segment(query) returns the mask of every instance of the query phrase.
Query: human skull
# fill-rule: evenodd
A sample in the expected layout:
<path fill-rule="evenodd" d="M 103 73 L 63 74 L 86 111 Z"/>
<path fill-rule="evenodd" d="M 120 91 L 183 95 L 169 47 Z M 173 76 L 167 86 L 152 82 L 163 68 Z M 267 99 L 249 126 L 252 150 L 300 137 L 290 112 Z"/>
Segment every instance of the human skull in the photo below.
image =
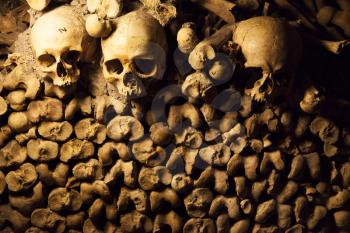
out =
<path fill-rule="evenodd" d="M 77 82 L 80 75 L 80 71 L 77 65 L 81 61 L 87 62 L 91 59 L 96 47 L 95 40 L 89 37 L 85 29 L 84 19 L 77 14 L 71 6 L 61 6 L 41 16 L 34 24 L 32 28 L 30 37 L 32 48 L 40 70 L 46 74 L 52 80 L 54 85 L 59 86 L 68 86 Z"/>
<path fill-rule="evenodd" d="M 101 44 L 104 58 L 103 67 L 104 78 L 111 84 L 116 87 L 120 94 L 130 99 L 135 98 L 139 98 L 147 94 L 146 88 L 147 86 L 146 82 L 154 80 L 159 80 L 163 77 L 166 67 L 166 62 L 167 44 L 165 32 L 161 25 L 151 16 L 141 10 L 137 10 L 124 15 L 118 18 L 116 24 L 116 29 L 108 38 L 102 39 Z"/>
<path fill-rule="evenodd" d="M 294 74 L 299 61 L 300 61 L 302 53 L 302 44 L 299 35 L 286 23 L 279 19 L 262 15 L 261 17 L 255 17 L 238 23 L 235 28 L 233 34 L 233 42 L 239 46 L 245 61 L 244 66 L 246 68 L 254 68 L 261 71 L 260 76 L 251 82 L 253 86 L 245 88 L 245 92 L 257 101 L 263 101 L 274 93 L 278 86 L 282 86 L 282 82 L 287 85 L 289 85 L 289 80 Z"/>

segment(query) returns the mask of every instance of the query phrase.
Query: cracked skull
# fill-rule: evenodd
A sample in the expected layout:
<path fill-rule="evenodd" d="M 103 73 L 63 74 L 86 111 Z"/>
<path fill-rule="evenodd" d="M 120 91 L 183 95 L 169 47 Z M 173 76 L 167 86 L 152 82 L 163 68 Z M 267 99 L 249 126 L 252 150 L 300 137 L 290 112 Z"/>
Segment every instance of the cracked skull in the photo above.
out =
<path fill-rule="evenodd" d="M 287 87 L 291 84 L 290 80 L 294 74 L 302 54 L 302 46 L 300 36 L 288 24 L 279 19 L 263 16 L 261 17 L 255 17 L 238 23 L 233 34 L 233 42 L 239 46 L 241 52 L 244 57 L 244 67 L 251 70 L 258 71 L 259 76 L 252 77 L 247 86 L 245 92 L 257 101 L 263 101 L 275 94 L 283 89 L 282 87 Z"/>
<path fill-rule="evenodd" d="M 167 43 L 164 29 L 153 17 L 142 11 L 135 11 L 119 17 L 116 23 L 116 29 L 108 38 L 102 39 L 101 45 L 104 58 L 103 67 L 104 78 L 111 84 L 117 88 L 120 94 L 130 99 L 145 96 L 147 93 L 146 89 L 148 81 L 158 80 L 162 79 L 166 68 L 166 61 Z"/>
<path fill-rule="evenodd" d="M 52 81 L 55 86 L 68 86 L 77 82 L 80 76 L 80 71 L 78 67 L 78 62 L 86 62 L 91 59 L 96 47 L 95 40 L 89 37 L 85 29 L 84 19 L 77 14 L 71 6 L 61 6 L 41 16 L 35 23 L 32 28 L 30 38 L 33 51 L 38 64 L 41 71 L 45 73 Z"/>

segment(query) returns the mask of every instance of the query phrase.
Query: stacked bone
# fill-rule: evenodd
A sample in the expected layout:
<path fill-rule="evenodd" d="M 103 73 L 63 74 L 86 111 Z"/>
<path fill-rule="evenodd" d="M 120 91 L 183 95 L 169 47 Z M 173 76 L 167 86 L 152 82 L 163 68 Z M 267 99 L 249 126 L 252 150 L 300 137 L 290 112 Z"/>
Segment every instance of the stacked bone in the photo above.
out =
<path fill-rule="evenodd" d="M 8 103 L 8 125 L 1 127 L 1 145 L 0 156 L 2 196 L 8 201 L 1 204 L 1 216 L 4 223 L 8 221 L 15 232 L 47 231 L 52 232 L 104 231 L 110 232 L 160 232 L 166 225 L 169 232 L 201 232 L 205 228 L 209 232 L 300 232 L 308 230 L 312 232 L 329 232 L 330 227 L 335 226 L 339 229 L 346 229 L 349 219 L 349 175 L 350 163 L 346 160 L 350 137 L 347 131 L 340 129 L 329 119 L 304 113 L 296 114 L 279 107 L 267 109 L 262 112 L 252 112 L 249 100 L 239 112 L 228 112 L 223 115 L 206 103 L 199 107 L 189 103 L 170 106 L 167 122 L 156 122 L 144 127 L 149 129 L 149 133 L 145 135 L 143 126 L 136 118 L 129 116 L 117 116 L 106 126 L 96 122 L 92 116 L 90 97 L 75 97 L 66 106 L 61 100 L 48 97 L 19 103 L 10 99 L 14 94 L 25 95 L 27 91 L 19 89 L 14 90 L 5 85 L 4 96 Z M 70 112 L 82 112 L 76 122 L 71 120 Z M 189 124 L 180 128 L 181 121 Z"/>
<path fill-rule="evenodd" d="M 159 112 L 151 108 L 136 116 L 119 114 L 104 125 L 105 106 L 110 104 L 110 97 L 95 98 L 89 93 L 78 93 L 60 98 L 56 95 L 48 96 L 39 80 L 28 70 L 20 64 L 4 77 L 0 100 L 0 116 L 5 123 L 0 129 L 0 232 L 124 232 L 128 233 L 147 232 L 199 232 L 221 233 L 272 232 L 349 232 L 350 212 L 350 165 L 348 152 L 350 147 L 350 131 L 337 125 L 333 120 L 323 116 L 320 107 L 324 98 L 315 87 L 307 89 L 298 111 L 285 104 L 272 104 L 264 108 L 256 107 L 253 99 L 259 102 L 266 99 L 271 92 L 260 93 L 261 82 L 253 91 L 246 91 L 234 108 L 226 108 L 217 104 L 209 104 L 217 84 L 226 83 L 232 76 L 234 63 L 225 56 L 218 56 L 210 39 L 199 43 L 191 23 L 186 23 L 178 33 L 179 50 L 190 58 L 191 66 L 196 66 L 196 56 L 190 56 L 191 52 L 204 52 L 208 59 L 212 59 L 210 69 L 200 66 L 187 76 L 180 91 L 188 98 L 178 95 L 174 89 L 165 89 L 163 99 L 171 99 L 171 104 L 164 106 L 165 120 L 158 116 Z M 264 81 L 268 77 L 258 77 Z M 245 54 L 249 59 L 249 50 Z"/>

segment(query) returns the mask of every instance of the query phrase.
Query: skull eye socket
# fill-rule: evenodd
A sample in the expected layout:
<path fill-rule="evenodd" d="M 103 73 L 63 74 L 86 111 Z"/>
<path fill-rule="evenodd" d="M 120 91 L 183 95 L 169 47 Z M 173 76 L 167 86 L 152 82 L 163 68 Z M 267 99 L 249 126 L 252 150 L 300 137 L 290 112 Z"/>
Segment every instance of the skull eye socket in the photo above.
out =
<path fill-rule="evenodd" d="M 64 53 L 63 52 L 62 59 L 63 61 L 68 64 L 72 65 L 74 64 L 79 60 L 80 56 L 80 52 L 78 51 L 77 51 L 71 50 L 73 51 L 68 51 Z"/>
<path fill-rule="evenodd" d="M 44 54 L 40 56 L 39 55 L 38 60 L 39 64 L 44 67 L 47 68 L 51 66 L 56 63 L 56 61 L 55 57 L 49 54 Z"/>
<path fill-rule="evenodd" d="M 273 74 L 273 79 L 276 83 L 279 86 L 283 86 L 288 84 L 288 74 L 287 74 L 284 72 L 278 71 Z"/>
<path fill-rule="evenodd" d="M 115 73 L 120 74 L 123 72 L 123 66 L 119 59 L 115 59 L 113 60 L 107 61 L 105 64 L 105 66 L 108 72 L 111 74 Z"/>
<path fill-rule="evenodd" d="M 137 73 L 144 75 L 149 75 L 153 74 L 154 71 L 156 67 L 154 60 L 145 58 L 135 58 L 134 61 L 134 65 Z"/>
<path fill-rule="evenodd" d="M 250 67 L 245 69 L 243 75 L 245 76 L 244 79 L 247 80 L 246 85 L 245 83 L 246 88 L 250 89 L 253 88 L 256 82 L 263 77 L 263 73 L 261 68 L 254 68 Z"/>

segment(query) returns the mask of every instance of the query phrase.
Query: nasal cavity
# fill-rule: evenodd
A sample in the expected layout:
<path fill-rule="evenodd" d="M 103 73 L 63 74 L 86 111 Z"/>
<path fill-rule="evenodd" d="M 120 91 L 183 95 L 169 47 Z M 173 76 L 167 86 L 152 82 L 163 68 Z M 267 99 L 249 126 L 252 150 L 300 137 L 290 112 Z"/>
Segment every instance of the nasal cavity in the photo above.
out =
<path fill-rule="evenodd" d="M 67 76 L 67 73 L 65 68 L 61 62 L 59 62 L 57 66 L 57 73 L 59 77 L 63 77 Z"/>
<path fill-rule="evenodd" d="M 133 86 L 137 85 L 137 81 L 135 77 L 132 76 L 134 75 L 130 72 L 131 73 L 126 73 L 124 76 L 123 81 L 124 85 L 129 86 Z"/>

